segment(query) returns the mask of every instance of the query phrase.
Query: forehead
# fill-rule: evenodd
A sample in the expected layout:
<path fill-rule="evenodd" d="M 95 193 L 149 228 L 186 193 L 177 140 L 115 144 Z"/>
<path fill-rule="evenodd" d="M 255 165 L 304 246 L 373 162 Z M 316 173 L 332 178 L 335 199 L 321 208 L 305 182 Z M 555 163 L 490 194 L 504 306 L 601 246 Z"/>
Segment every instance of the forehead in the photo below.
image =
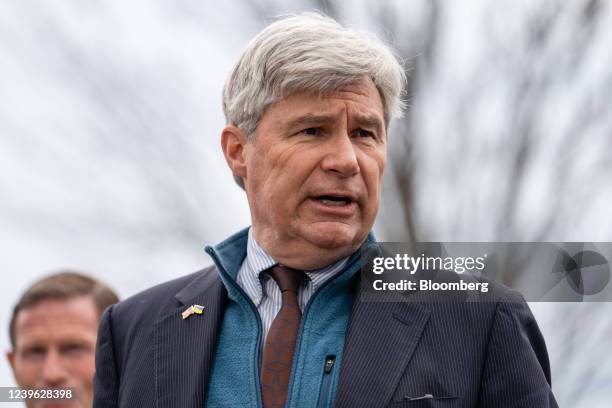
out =
<path fill-rule="evenodd" d="M 85 336 L 97 332 L 98 314 L 94 301 L 88 295 L 64 300 L 44 300 L 31 307 L 22 310 L 18 313 L 15 323 L 15 332 L 17 345 L 33 340 L 45 339 L 50 341 L 65 336 Z"/>
<path fill-rule="evenodd" d="M 270 110 L 275 112 L 280 117 L 287 120 L 306 114 L 335 113 L 330 111 L 338 110 L 338 115 L 344 106 L 348 106 L 352 114 L 366 118 L 375 118 L 384 123 L 384 112 L 382 100 L 378 90 L 370 78 L 362 78 L 339 89 L 320 95 L 309 92 L 299 92 L 291 95 L 276 103 Z"/>

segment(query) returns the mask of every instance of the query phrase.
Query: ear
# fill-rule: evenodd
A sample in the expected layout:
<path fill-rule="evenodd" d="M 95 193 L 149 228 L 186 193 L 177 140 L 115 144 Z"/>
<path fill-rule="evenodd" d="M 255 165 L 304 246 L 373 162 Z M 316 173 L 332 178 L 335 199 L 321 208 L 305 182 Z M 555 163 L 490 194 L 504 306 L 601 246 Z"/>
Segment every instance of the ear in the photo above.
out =
<path fill-rule="evenodd" d="M 14 364 L 15 355 L 13 350 L 6 352 L 6 356 L 13 371 L 14 373 L 15 369 Z"/>
<path fill-rule="evenodd" d="M 239 176 L 245 179 L 247 175 L 246 167 L 246 159 L 247 137 L 241 129 L 231 125 L 224 128 L 221 135 L 221 146 L 226 160 L 234 175 Z"/>

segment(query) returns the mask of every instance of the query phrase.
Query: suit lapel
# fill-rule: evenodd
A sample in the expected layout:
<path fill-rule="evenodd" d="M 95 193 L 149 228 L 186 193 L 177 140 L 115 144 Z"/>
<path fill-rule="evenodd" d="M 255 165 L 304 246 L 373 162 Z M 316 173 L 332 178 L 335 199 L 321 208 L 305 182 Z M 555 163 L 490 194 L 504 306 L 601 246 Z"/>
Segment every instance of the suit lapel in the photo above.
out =
<path fill-rule="evenodd" d="M 226 300 L 226 293 L 215 268 L 211 267 L 203 271 L 201 275 L 175 295 L 180 307 L 164 316 L 156 323 L 154 332 L 155 338 L 154 356 L 155 378 L 155 387 L 157 407 L 203 407 L 215 343 Z M 205 306 L 202 315 L 194 314 L 184 320 L 180 314 L 190 306 L 195 304 Z"/>
<path fill-rule="evenodd" d="M 430 314 L 429 310 L 421 304 L 413 302 L 362 302 L 359 292 L 355 296 L 342 359 L 341 369 L 335 406 L 340 407 L 369 406 L 386 406 L 390 399 L 422 335 Z"/>

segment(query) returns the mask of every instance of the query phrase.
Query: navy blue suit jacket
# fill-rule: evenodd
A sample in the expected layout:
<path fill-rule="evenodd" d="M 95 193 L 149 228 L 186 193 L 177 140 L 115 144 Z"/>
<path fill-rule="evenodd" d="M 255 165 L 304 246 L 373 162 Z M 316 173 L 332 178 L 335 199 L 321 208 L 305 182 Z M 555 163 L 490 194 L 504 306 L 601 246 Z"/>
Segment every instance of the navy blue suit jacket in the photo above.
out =
<path fill-rule="evenodd" d="M 483 303 L 361 302 L 360 289 L 356 289 L 345 345 L 335 403 L 336 407 L 493 407 L 557 407 L 551 391 L 549 362 L 543 338 L 527 305 L 516 293 L 503 288 L 504 301 Z M 178 407 L 201 408 L 204 404 L 215 343 L 228 296 L 215 268 L 211 266 L 201 271 L 151 288 L 107 309 L 101 320 L 96 353 L 96 373 L 94 381 L 94 408 L 119 407 Z M 180 313 L 193 303 L 205 306 L 204 314 L 183 320 Z"/>

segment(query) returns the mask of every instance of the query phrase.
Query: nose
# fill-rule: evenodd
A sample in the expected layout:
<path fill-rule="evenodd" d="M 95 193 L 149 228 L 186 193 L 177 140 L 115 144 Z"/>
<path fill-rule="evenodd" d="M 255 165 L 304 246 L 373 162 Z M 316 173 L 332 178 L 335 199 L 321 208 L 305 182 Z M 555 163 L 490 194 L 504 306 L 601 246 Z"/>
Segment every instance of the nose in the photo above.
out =
<path fill-rule="evenodd" d="M 47 386 L 55 386 L 62 385 L 67 380 L 66 371 L 62 359 L 57 350 L 50 349 L 46 354 L 44 364 L 42 368 L 42 376 L 44 381 Z"/>
<path fill-rule="evenodd" d="M 324 147 L 326 150 L 325 155 L 322 161 L 321 166 L 323 170 L 335 173 L 344 178 L 353 176 L 359 173 L 360 170 L 354 143 L 346 132 L 334 135 Z"/>

